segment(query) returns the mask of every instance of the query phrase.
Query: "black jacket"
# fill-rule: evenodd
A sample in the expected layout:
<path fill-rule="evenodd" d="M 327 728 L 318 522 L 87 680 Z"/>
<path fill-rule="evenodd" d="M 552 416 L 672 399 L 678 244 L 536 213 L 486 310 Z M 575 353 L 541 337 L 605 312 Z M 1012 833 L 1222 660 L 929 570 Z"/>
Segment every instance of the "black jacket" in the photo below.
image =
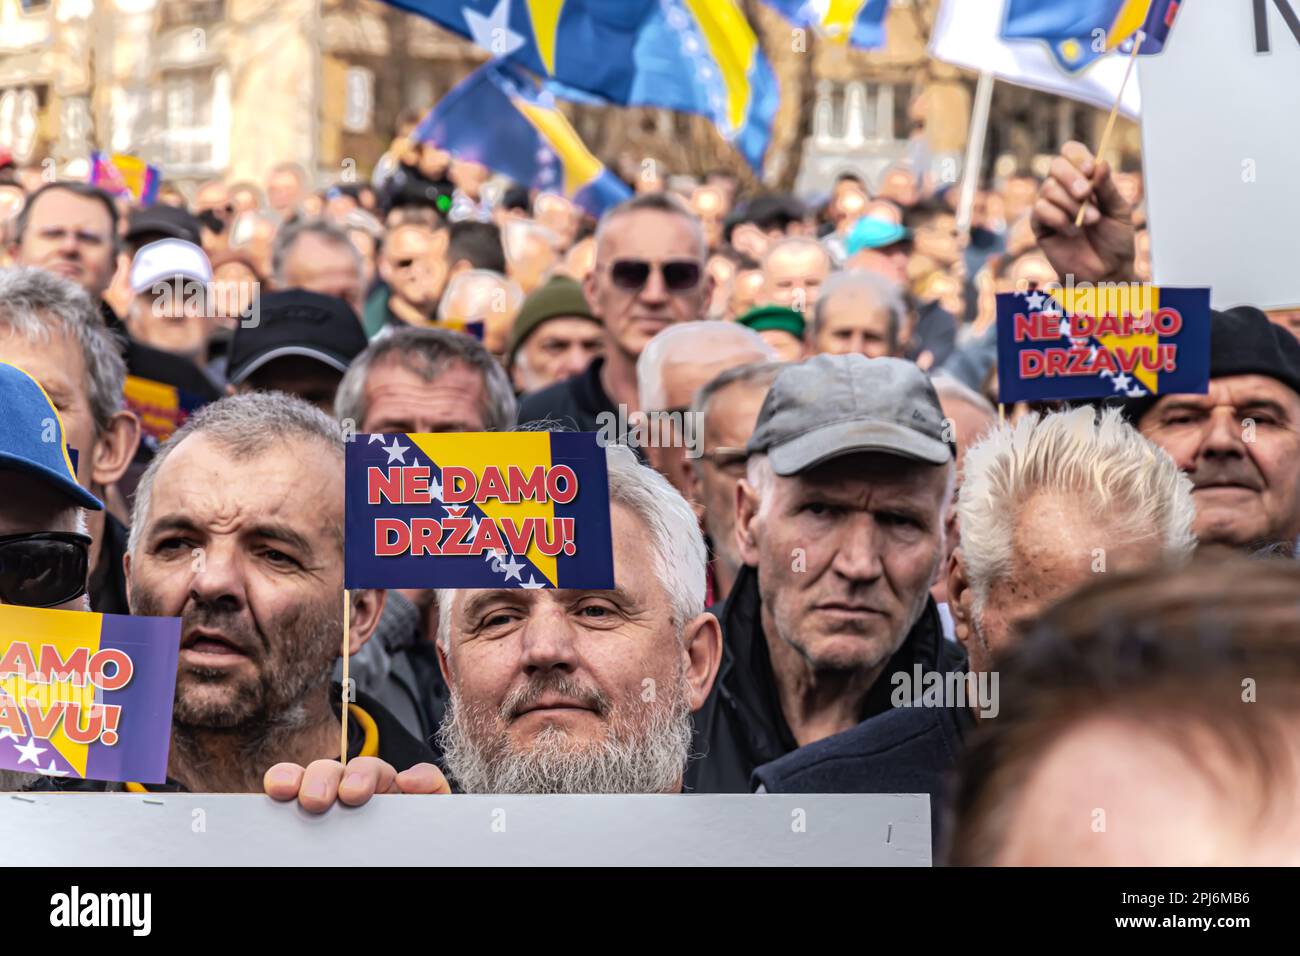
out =
<path fill-rule="evenodd" d="M 798 748 L 781 709 L 765 637 L 762 630 L 757 574 L 753 567 L 743 567 L 729 596 L 717 614 L 724 634 L 723 655 L 715 684 L 703 707 L 694 714 L 694 760 L 689 764 L 685 778 L 686 790 L 705 793 L 749 793 L 753 770 Z M 868 693 L 861 716 L 864 720 L 891 709 L 891 675 L 898 670 L 909 674 L 918 662 L 924 670 L 944 672 L 965 667 L 963 649 L 944 638 L 937 608 L 929 598 L 918 621 Z"/>
<path fill-rule="evenodd" d="M 101 543 L 101 550 L 99 562 L 89 581 L 89 591 L 92 611 L 97 613 L 120 614 L 125 615 L 130 613 L 128 605 L 123 561 L 128 539 L 128 529 L 112 513 L 106 513 Z"/>
<path fill-rule="evenodd" d="M 927 793 L 930 797 L 932 846 L 938 849 L 952 771 L 976 720 L 968 707 L 913 707 L 895 707 L 850 729 L 801 748 L 759 768 L 754 773 L 752 783 L 770 793 Z"/>
<path fill-rule="evenodd" d="M 356 694 L 355 705 L 365 712 L 374 722 L 378 738 L 378 757 L 395 767 L 399 772 L 419 763 L 435 763 L 434 753 L 411 734 L 375 699 L 358 690 Z M 119 792 L 127 789 L 124 783 L 65 778 L 42 777 L 28 789 L 36 791 Z M 349 733 L 349 759 L 360 754 L 367 734 L 356 720 L 350 720 L 348 725 Z M 186 788 L 169 777 L 165 784 L 147 785 L 150 792 L 182 792 Z M 337 716 L 341 697 L 341 686 L 334 683 L 331 687 L 331 705 Z"/>
<path fill-rule="evenodd" d="M 584 372 L 523 396 L 519 405 L 518 420 L 521 425 L 540 420 L 557 420 L 562 426 L 582 432 L 598 432 L 602 426 L 597 417 L 603 414 L 613 415 L 617 423 L 617 408 L 605 392 L 599 376 L 605 360 L 597 356 Z"/>

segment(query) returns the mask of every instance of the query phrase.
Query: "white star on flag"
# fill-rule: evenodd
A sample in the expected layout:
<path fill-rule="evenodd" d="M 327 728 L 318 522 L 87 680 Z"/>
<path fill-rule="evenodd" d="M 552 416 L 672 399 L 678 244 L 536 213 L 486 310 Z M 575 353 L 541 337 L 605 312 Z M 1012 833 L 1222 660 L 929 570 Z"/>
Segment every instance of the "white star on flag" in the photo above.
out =
<path fill-rule="evenodd" d="M 523 36 L 513 31 L 509 26 L 510 0 L 499 0 L 489 16 L 485 17 L 467 6 L 462 7 L 462 12 L 475 44 L 487 50 L 496 57 L 507 57 L 524 45 L 526 41 Z"/>
<path fill-rule="evenodd" d="M 53 759 L 50 760 L 48 767 L 41 769 L 38 764 L 36 772 L 41 775 L 57 777 L 69 776 L 69 772 L 56 769 Z"/>
<path fill-rule="evenodd" d="M 507 562 L 502 562 L 494 569 L 502 571 L 505 575 L 505 580 L 508 581 L 512 579 L 518 580 L 522 583 L 521 572 L 525 566 L 523 563 L 517 561 L 513 555 L 508 555 L 509 559 Z M 529 585 L 522 585 L 526 587 Z"/>
<path fill-rule="evenodd" d="M 1026 295 L 1026 300 L 1028 307 L 1031 311 L 1041 311 L 1047 297 L 1040 292 L 1036 290 L 1030 294 Z"/>
<path fill-rule="evenodd" d="M 372 433 L 369 437 L 369 445 L 377 442 L 382 443 L 385 437 L 380 433 Z"/>
<path fill-rule="evenodd" d="M 30 762 L 34 764 L 39 768 L 39 763 L 38 758 L 40 754 L 46 752 L 47 748 L 35 746 L 35 738 L 29 738 L 28 743 L 21 746 L 15 743 L 14 745 L 19 754 L 18 763 Z"/>
<path fill-rule="evenodd" d="M 7 739 L 12 739 L 17 741 L 18 737 L 13 732 L 7 728 L 0 729 L 0 741 Z"/>
<path fill-rule="evenodd" d="M 1126 396 L 1129 398 L 1145 397 L 1147 393 L 1143 387 L 1139 386 L 1135 386 L 1134 388 L 1130 389 L 1126 392 Z"/>
<path fill-rule="evenodd" d="M 388 464 L 398 461 L 405 466 L 404 454 L 411 448 L 408 446 L 402 446 L 398 438 L 394 437 L 392 444 L 383 449 L 388 455 Z"/>
<path fill-rule="evenodd" d="M 1127 391 L 1130 387 L 1132 380 L 1126 373 L 1121 372 L 1120 374 L 1113 376 L 1113 387 L 1115 391 Z"/>
<path fill-rule="evenodd" d="M 529 582 L 523 583 L 521 577 L 521 587 L 524 589 L 540 589 L 546 587 L 545 583 L 540 583 L 536 582 L 534 576 L 530 574 Z"/>

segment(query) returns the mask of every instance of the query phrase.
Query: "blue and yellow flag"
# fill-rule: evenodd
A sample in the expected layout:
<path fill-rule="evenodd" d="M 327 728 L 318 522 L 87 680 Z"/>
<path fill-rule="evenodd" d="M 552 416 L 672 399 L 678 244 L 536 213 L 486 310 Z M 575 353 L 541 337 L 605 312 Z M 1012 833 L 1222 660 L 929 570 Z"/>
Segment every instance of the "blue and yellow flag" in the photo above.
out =
<path fill-rule="evenodd" d="M 461 158 L 478 162 L 531 188 L 564 194 L 595 216 L 631 196 L 631 190 L 590 153 L 549 94 L 507 63 L 492 62 L 478 69 L 447 94 L 421 124 L 414 135 L 417 141 L 431 142 Z"/>
<path fill-rule="evenodd" d="M 181 628 L 180 618 L 112 615 L 0 605 L 0 768 L 58 777 L 163 783 L 166 777 Z"/>
<path fill-rule="evenodd" d="M 1139 55 L 1152 55 L 1162 51 L 1182 0 L 1009 0 L 1002 32 L 1003 39 L 1034 39 L 1046 42 L 1061 66 L 1069 72 L 1078 72 L 1109 52 L 1119 49 L 1126 53 L 1131 52 L 1131 44 L 1139 29 L 1144 33 Z"/>
<path fill-rule="evenodd" d="M 345 505 L 345 588 L 561 588 L 606 589 L 614 587 L 608 480 L 605 451 L 592 433 L 513 432 L 507 433 L 360 434 L 347 447 Z"/>
<path fill-rule="evenodd" d="M 137 414 L 141 422 L 142 440 L 153 452 L 163 443 L 193 414 L 206 403 L 202 398 L 183 391 L 173 386 L 136 376 L 127 376 L 124 385 L 124 398 L 128 408 Z"/>
<path fill-rule="evenodd" d="M 815 30 L 820 35 L 834 42 L 864 49 L 878 49 L 885 45 L 884 20 L 889 8 L 889 0 L 763 0 L 767 5 L 773 8 L 796 26 Z"/>
<path fill-rule="evenodd" d="M 775 74 L 736 0 L 385 0 L 391 4 L 426 17 L 457 34 L 470 39 L 491 54 L 546 79 L 548 90 L 563 98 L 597 99 L 620 105 L 655 107 L 706 115 L 756 170 L 761 168 L 778 102 Z"/>
<path fill-rule="evenodd" d="M 1127 399 L 1174 393 L 1207 393 L 1209 383 L 1211 314 L 1209 288 L 1161 288 L 1134 283 L 1097 287 L 1089 285 L 997 295 L 997 333 L 999 400 L 1005 402 L 1115 397 Z"/>

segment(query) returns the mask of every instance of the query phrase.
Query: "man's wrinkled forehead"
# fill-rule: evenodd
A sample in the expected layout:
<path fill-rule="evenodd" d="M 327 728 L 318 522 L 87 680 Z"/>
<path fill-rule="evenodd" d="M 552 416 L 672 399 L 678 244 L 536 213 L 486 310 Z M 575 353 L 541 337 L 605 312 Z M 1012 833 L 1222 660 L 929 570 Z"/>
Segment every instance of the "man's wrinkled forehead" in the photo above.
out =
<path fill-rule="evenodd" d="M 150 497 L 150 521 L 159 515 L 179 511 L 186 513 L 199 525 L 210 523 L 228 529 L 270 518 L 294 528 L 307 540 L 322 545 L 342 539 L 344 461 L 320 442 L 291 438 L 269 442 L 259 449 L 235 452 L 229 445 L 212 436 L 200 433 L 188 436 L 163 461 L 155 477 Z"/>
<path fill-rule="evenodd" d="M 618 214 L 604 224 L 598 234 L 597 258 L 603 262 L 622 257 L 639 257 L 650 259 L 675 256 L 682 257 L 703 256 L 705 249 L 701 226 L 698 221 L 688 214 L 650 209 L 637 209 Z"/>
<path fill-rule="evenodd" d="M 1291 412 L 1293 417 L 1300 417 L 1300 395 L 1281 381 L 1268 376 L 1256 374 L 1245 374 L 1220 377 L 1211 379 L 1208 394 L 1175 394 L 1163 397 L 1143 417 L 1144 421 L 1152 418 L 1154 413 L 1160 413 L 1172 408 L 1192 408 L 1206 410 L 1219 406 L 1228 406 L 1238 410 L 1254 405 L 1273 404 Z"/>

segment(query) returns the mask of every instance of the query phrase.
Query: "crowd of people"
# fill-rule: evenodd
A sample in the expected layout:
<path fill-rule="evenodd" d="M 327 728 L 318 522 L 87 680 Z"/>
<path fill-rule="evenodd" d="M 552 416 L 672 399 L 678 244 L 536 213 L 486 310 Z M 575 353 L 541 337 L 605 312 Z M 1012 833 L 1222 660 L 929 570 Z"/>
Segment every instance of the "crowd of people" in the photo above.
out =
<path fill-rule="evenodd" d="M 209 182 L 141 208 L 89 185 L 0 168 L 12 215 L 0 223 L 0 601 L 10 604 L 183 619 L 167 784 L 110 783 L 0 770 L 0 789 L 263 792 L 317 811 L 384 793 L 929 793 L 936 858 L 957 863 L 1300 863 L 1300 340 L 1300 314 L 1241 307 L 1212 314 L 1209 394 L 998 406 L 995 295 L 1064 281 L 1133 282 L 1151 279 L 1141 181 L 1066 143 L 1043 181 L 1015 175 L 978 191 L 970 231 L 957 229 L 957 195 L 898 165 L 874 183 L 847 171 L 820 202 L 745 190 L 726 172 L 638 184 L 636 196 L 596 218 L 560 195 L 537 194 L 402 134 L 368 181 L 319 185 L 292 163 L 272 168 L 264 184 Z M 506 432 L 523 428 L 595 431 L 607 448 L 614 588 L 348 591 L 351 683 L 342 681 L 344 444 L 359 433 Z M 137 396 L 165 389 L 189 414 L 161 434 Z M 338 753 L 343 700 L 351 717 L 346 756 Z"/>

